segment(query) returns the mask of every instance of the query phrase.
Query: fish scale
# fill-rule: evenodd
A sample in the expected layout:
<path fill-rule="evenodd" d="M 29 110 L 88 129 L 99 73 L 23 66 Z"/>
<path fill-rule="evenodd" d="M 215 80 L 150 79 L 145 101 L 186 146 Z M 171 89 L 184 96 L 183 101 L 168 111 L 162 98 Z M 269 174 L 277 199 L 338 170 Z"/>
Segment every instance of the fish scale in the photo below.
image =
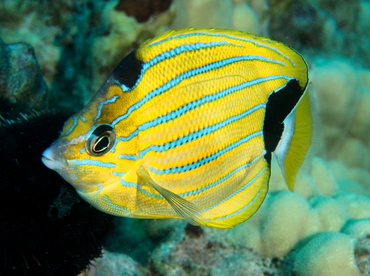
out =
<path fill-rule="evenodd" d="M 266 38 L 234 30 L 212 29 L 183 29 L 168 32 L 144 43 L 121 61 L 86 107 L 67 121 L 59 139 L 46 149 L 42 159 L 45 165 L 54 170 L 75 187 L 80 196 L 95 207 L 110 214 L 137 218 L 182 218 L 193 224 L 222 228 L 230 228 L 246 220 L 258 210 L 267 193 L 270 175 L 271 154 L 275 153 L 289 188 L 293 190 L 297 175 L 307 155 L 311 144 L 313 129 L 308 87 L 308 68 L 302 56 L 286 45 Z"/>

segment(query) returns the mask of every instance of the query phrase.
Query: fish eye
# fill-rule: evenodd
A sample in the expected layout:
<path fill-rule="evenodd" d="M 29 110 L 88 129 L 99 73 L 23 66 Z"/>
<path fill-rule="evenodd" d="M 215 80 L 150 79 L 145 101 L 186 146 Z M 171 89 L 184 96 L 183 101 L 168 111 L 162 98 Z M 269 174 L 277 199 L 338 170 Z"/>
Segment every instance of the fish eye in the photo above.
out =
<path fill-rule="evenodd" d="M 109 125 L 104 124 L 96 127 L 95 129 L 87 140 L 85 145 L 87 150 L 89 154 L 96 156 L 100 156 L 104 154 L 110 150 L 113 146 L 115 142 L 116 137 L 113 128 Z"/>

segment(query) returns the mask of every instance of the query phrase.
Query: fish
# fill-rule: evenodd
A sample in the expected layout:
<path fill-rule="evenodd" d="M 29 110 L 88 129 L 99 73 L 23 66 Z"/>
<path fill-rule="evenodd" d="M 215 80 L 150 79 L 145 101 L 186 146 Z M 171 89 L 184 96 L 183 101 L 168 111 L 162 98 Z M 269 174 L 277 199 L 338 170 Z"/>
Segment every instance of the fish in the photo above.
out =
<path fill-rule="evenodd" d="M 259 209 L 267 194 L 270 178 L 272 153 L 275 155 L 289 189 L 293 191 L 296 180 L 311 147 L 313 134 L 313 111 L 309 91 L 308 65 L 300 54 L 285 44 L 263 37 L 236 30 L 218 29 L 190 29 L 170 30 L 143 43 L 124 58 L 110 74 L 100 89 L 85 107 L 66 122 L 58 139 L 43 152 L 42 162 L 72 185 L 83 199 L 99 210 L 117 216 L 148 219 L 181 218 L 192 224 L 218 228 L 231 228 L 247 220 Z"/>

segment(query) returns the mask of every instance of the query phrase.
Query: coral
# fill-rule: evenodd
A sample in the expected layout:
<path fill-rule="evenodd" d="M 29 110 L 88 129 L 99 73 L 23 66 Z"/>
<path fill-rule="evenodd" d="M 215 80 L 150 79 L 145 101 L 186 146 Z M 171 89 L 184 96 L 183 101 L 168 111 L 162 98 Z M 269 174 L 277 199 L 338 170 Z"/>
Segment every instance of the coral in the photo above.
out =
<path fill-rule="evenodd" d="M 270 193 L 260 209 L 251 219 L 229 231 L 227 237 L 230 243 L 246 246 L 271 257 L 286 258 L 288 263 L 292 263 L 298 275 L 326 275 L 330 270 L 337 272 L 337 260 L 340 260 L 342 275 L 355 275 L 368 272 L 369 262 L 369 253 L 360 255 L 353 245 L 358 244 L 367 236 L 370 228 L 368 221 L 370 217 L 370 179 L 369 164 L 370 154 L 368 137 L 369 129 L 369 109 L 365 108 L 370 90 L 368 70 L 355 65 L 348 60 L 315 58 L 313 62 L 312 75 L 312 89 L 318 112 L 316 143 L 321 144 L 319 151 L 313 146 L 314 157 L 307 161 L 297 180 L 296 193 L 288 192 L 282 175 L 274 159 L 272 163 L 272 174 L 270 184 Z M 315 256 L 321 242 L 325 244 L 320 251 L 322 258 L 321 262 Z M 342 254 L 332 254 L 331 248 L 343 248 Z"/>
<path fill-rule="evenodd" d="M 359 68 L 352 65 L 349 61 L 343 60 L 330 60 L 317 58 L 314 62 L 314 66 L 311 73 L 313 83 L 312 87 L 315 94 L 318 112 L 322 125 L 323 135 L 328 155 L 333 156 L 345 139 L 351 124 L 356 114 L 356 108 L 361 101 L 365 87 L 361 81 Z M 328 90 L 327 83 L 328 78 L 332 81 Z M 343 110 L 347 110 L 346 116 L 343 116 Z M 356 127 L 362 127 L 360 124 Z"/>
<path fill-rule="evenodd" d="M 358 239 L 355 245 L 355 256 L 357 260 L 357 265 L 362 275 L 369 275 L 370 269 L 370 235 L 368 235 Z M 369 228 L 367 228 L 367 231 L 369 231 Z"/>
<path fill-rule="evenodd" d="M 88 0 L 74 1 L 70 0 L 64 1 L 46 1 L 42 0 L 28 1 L 4 1 L 0 5 L 0 13 L 6 15 L 0 18 L 0 36 L 8 43 L 26 42 L 34 47 L 41 69 L 42 74 L 50 88 L 49 99 L 51 105 L 68 111 L 74 112 L 83 106 L 96 92 L 109 74 L 123 57 L 127 55 L 133 48 L 145 40 L 160 33 L 164 32 L 172 16 L 173 12 L 169 10 L 152 17 L 143 24 L 138 23 L 135 18 L 128 16 L 122 11 L 116 9 L 119 0 L 108 1 L 104 0 L 92 1 Z M 164 8 L 150 3 L 149 10 L 153 8 L 155 13 Z"/>
<path fill-rule="evenodd" d="M 370 62 L 370 55 L 368 50 L 369 40 L 368 36 L 369 32 L 368 23 L 369 25 L 368 15 L 370 11 L 370 5 L 365 1 L 347 1 L 341 5 L 337 5 L 335 1 L 319 0 L 310 1 L 304 0 L 295 1 L 291 0 L 269 0 L 269 9 L 267 12 L 270 22 L 268 27 L 270 36 L 274 39 L 284 42 L 298 50 L 317 54 L 318 52 L 325 53 L 325 56 L 333 58 L 342 55 L 348 57 L 352 57 L 356 59 L 365 66 Z"/>
<path fill-rule="evenodd" d="M 338 184 L 333 172 L 332 171 L 327 163 L 321 158 L 315 157 L 312 161 L 311 167 L 310 174 L 314 180 L 320 192 L 320 194 L 327 195 L 333 195 L 333 194 L 338 188 Z"/>
<path fill-rule="evenodd" d="M 7 101 L 8 105 L 5 104 L 0 107 L 0 112 L 3 117 L 13 117 L 21 111 L 28 112 L 32 109 L 40 109 L 45 102 L 47 94 L 47 88 L 44 80 L 41 74 L 39 66 L 31 46 L 24 43 L 19 43 L 7 45 L 0 39 L 0 97 L 2 101 Z M 4 110 L 6 106 L 9 106 L 8 110 Z"/>
<path fill-rule="evenodd" d="M 67 19 L 62 17 L 67 10 L 70 1 L 65 1 L 65 5 L 53 13 L 53 16 L 45 16 L 50 12 L 55 11 L 46 5 L 46 1 L 36 0 L 37 1 L 5 0 L 0 5 L 0 12 L 4 15 L 0 19 L 0 33 L 4 41 L 11 44 L 20 42 L 24 42 L 30 45 L 35 49 L 35 53 L 40 65 L 42 74 L 47 83 L 51 83 L 52 79 L 57 75 L 56 65 L 60 57 L 61 50 L 55 42 L 58 36 L 62 35 L 62 29 L 57 25 Z"/>
<path fill-rule="evenodd" d="M 146 232 L 146 220 L 141 220 L 126 218 L 116 218 L 114 230 L 112 232 L 105 243 L 105 247 L 108 251 L 120 254 L 126 254 L 130 256 L 140 263 L 144 264 L 152 251 L 159 242 L 154 239 L 149 238 Z M 142 246 L 137 246 L 139 244 Z"/>
<path fill-rule="evenodd" d="M 231 245 L 220 237 L 215 238 L 220 235 L 220 231 L 226 232 L 224 230 L 206 229 L 188 224 L 185 228 L 182 226 L 172 233 L 171 238 L 166 242 L 161 244 L 153 253 L 150 259 L 150 267 L 155 275 L 207 275 L 211 276 L 220 275 L 279 275 L 280 261 L 264 258 L 257 253 L 240 245 Z"/>
<path fill-rule="evenodd" d="M 348 220 L 341 230 L 341 232 L 352 236 L 356 238 L 361 238 L 366 236 L 370 236 L 370 219 L 362 219 L 358 220 Z"/>
<path fill-rule="evenodd" d="M 170 27 L 176 28 L 180 28 L 185 25 L 196 28 L 213 28 L 211 27 L 218 28 L 216 27 L 231 28 L 232 9 L 232 2 L 229 0 L 204 0 L 200 1 L 192 0 L 181 0 L 175 2 L 176 10 L 181 12 L 174 20 Z M 198 11 L 195 13 L 192 11 Z M 222 16 L 219 14 L 222 13 Z"/>
<path fill-rule="evenodd" d="M 354 252 L 354 241 L 350 236 L 340 233 L 323 233 L 312 238 L 309 242 L 299 249 L 295 255 L 294 262 L 294 269 L 299 276 L 309 276 L 313 275 L 318 276 L 336 276 L 359 275 L 359 271 L 355 263 Z"/>
<path fill-rule="evenodd" d="M 330 165 L 321 158 L 315 156 L 307 171 L 302 172 L 298 180 L 297 187 L 298 192 L 292 193 L 283 188 L 283 180 L 282 175 L 278 173 L 278 169 L 274 169 L 271 180 L 272 192 L 268 196 L 260 209 L 251 219 L 229 231 L 227 238 L 231 243 L 250 247 L 266 256 L 272 257 L 287 258 L 288 262 L 293 262 L 299 275 L 323 275 L 332 268 L 336 265 L 335 259 L 348 258 L 344 264 L 351 264 L 342 269 L 345 273 L 337 275 L 353 275 L 347 271 L 353 271 L 355 262 L 353 261 L 354 249 L 348 245 L 348 240 L 352 239 L 354 243 L 367 234 L 369 230 L 370 206 L 370 197 L 363 194 L 364 188 L 360 183 L 357 189 L 352 186 L 352 193 L 343 191 L 341 184 L 334 175 Z M 314 251 L 320 242 L 311 242 L 305 247 L 300 247 L 298 257 L 294 257 L 297 245 L 305 244 L 314 237 L 319 237 L 326 232 L 330 232 L 346 238 L 334 240 L 333 245 L 328 240 L 328 246 L 345 246 L 347 254 L 331 256 L 327 247 L 322 248 L 323 255 L 328 254 L 328 260 L 322 260 L 322 263 L 316 261 Z M 305 263 L 312 265 L 311 272 L 302 272 L 306 270 Z M 341 170 L 345 173 L 348 169 L 344 164 Z M 273 162 L 273 166 L 278 165 Z M 329 267 L 323 269 L 325 265 Z"/>
<path fill-rule="evenodd" d="M 370 218 L 370 197 L 365 195 L 357 194 L 344 193 L 340 193 L 339 195 L 335 197 L 337 201 L 341 204 L 354 219 L 359 219 Z"/>
<path fill-rule="evenodd" d="M 350 217 L 350 215 L 344 207 L 340 203 L 340 202 L 331 197 L 325 196 L 314 196 L 309 199 L 309 202 L 317 215 L 319 228 L 318 231 L 323 232 L 327 231 L 334 232 L 339 231 L 346 222 Z"/>
<path fill-rule="evenodd" d="M 90 266 L 89 276 L 114 276 L 118 275 L 133 276 L 141 276 L 148 275 L 148 271 L 138 263 L 134 260 L 128 256 L 123 254 L 109 253 L 111 252 L 104 251 L 102 257 L 95 259 L 94 264 Z"/>
<path fill-rule="evenodd" d="M 233 28 L 257 34 L 263 33 L 261 23 L 262 13 L 266 6 L 264 1 L 251 1 L 250 5 L 242 1 L 238 1 L 234 5 L 231 0 L 178 0 L 174 2 L 175 8 L 178 12 L 170 26 L 175 29 L 185 27 L 185 26 L 197 28 Z M 251 8 L 256 6 L 256 9 Z"/>
<path fill-rule="evenodd" d="M 312 219 L 310 207 L 307 201 L 301 196 L 299 194 L 286 191 L 269 198 L 262 214 L 260 234 L 261 236 L 262 246 L 260 250 L 262 252 L 267 256 L 274 257 L 284 257 L 296 243 L 302 238 L 307 235 L 309 235 L 316 231 L 314 222 L 312 221 L 315 217 Z"/>
<path fill-rule="evenodd" d="M 332 171 L 337 183 L 339 190 L 357 194 L 370 195 L 370 146 L 368 136 L 370 128 L 370 111 L 365 106 L 370 99 L 370 91 L 369 70 L 353 64 L 350 60 L 340 59 L 328 59 L 316 58 L 314 60 L 312 72 L 312 89 L 315 95 L 320 122 L 319 129 L 322 146 L 320 153 L 321 156 L 329 161 L 330 170 L 324 170 L 321 172 Z M 331 83 L 330 87 L 327 86 L 327 79 L 331 79 Z M 322 179 L 322 183 L 326 186 L 329 182 Z"/>
<path fill-rule="evenodd" d="M 106 26 L 107 30 L 94 39 L 90 46 L 91 52 L 91 58 L 93 61 L 92 67 L 94 78 L 89 77 L 89 81 L 94 88 L 85 96 L 90 98 L 94 94 L 114 68 L 127 54 L 140 44 L 150 37 L 157 35 L 167 30 L 164 26 L 169 23 L 172 16 L 172 11 L 169 10 L 154 17 L 152 17 L 146 22 L 142 24 L 138 23 L 135 18 L 128 16 L 123 12 L 116 9 L 115 2 L 106 4 L 101 14 L 101 21 L 103 21 Z"/>

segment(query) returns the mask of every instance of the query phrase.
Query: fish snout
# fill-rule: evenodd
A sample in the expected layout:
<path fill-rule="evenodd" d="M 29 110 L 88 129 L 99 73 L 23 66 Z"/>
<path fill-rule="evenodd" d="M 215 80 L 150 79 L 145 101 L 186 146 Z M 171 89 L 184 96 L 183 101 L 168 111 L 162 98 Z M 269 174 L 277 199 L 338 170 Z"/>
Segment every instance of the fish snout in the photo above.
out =
<path fill-rule="evenodd" d="M 67 165 L 67 163 L 62 160 L 59 156 L 59 155 L 56 151 L 57 147 L 56 147 L 53 145 L 52 145 L 44 151 L 42 155 L 42 161 L 47 168 L 57 171 L 60 170 L 64 170 L 68 168 Z"/>

